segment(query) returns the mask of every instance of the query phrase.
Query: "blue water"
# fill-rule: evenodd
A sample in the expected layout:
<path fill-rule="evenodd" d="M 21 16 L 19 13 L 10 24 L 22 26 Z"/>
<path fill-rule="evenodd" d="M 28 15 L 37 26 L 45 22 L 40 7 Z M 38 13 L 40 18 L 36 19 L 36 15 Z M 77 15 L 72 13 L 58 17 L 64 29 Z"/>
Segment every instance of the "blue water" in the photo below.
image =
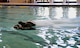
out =
<path fill-rule="evenodd" d="M 1 32 L 0 34 L 2 34 L 1 37 L 1 41 L 0 39 L 1 45 L 1 47 L 6 48 L 24 48 L 22 47 L 27 48 L 80 48 L 80 20 L 79 22 L 80 18 L 80 7 L 64 7 L 66 6 L 62 7 L 36 7 L 28 6 L 30 7 L 22 8 L 16 8 L 18 7 L 12 8 L 0 8 L 0 32 Z M 22 22 L 31 21 L 36 24 L 36 30 L 17 30 L 12 27 L 17 24 L 18 21 L 24 21 Z M 24 40 L 23 39 L 23 38 L 28 38 Z M 20 43 L 23 45 L 18 45 Z M 9 43 L 9 39 L 11 39 L 10 41 Z M 19 40 L 19 41 L 17 40 L 18 38 Z M 11 43 L 15 42 L 14 43 L 14 44 Z M 27 44 L 28 43 L 30 44 Z M 32 46 L 34 47 L 31 47 Z"/>

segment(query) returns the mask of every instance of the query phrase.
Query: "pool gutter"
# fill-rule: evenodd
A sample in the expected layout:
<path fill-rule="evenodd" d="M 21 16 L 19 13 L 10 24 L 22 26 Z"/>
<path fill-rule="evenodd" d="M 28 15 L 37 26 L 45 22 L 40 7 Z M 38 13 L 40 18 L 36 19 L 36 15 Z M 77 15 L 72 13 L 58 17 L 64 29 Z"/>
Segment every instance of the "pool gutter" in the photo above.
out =
<path fill-rule="evenodd" d="M 0 5 L 5 6 L 80 6 L 80 3 L 0 3 Z"/>

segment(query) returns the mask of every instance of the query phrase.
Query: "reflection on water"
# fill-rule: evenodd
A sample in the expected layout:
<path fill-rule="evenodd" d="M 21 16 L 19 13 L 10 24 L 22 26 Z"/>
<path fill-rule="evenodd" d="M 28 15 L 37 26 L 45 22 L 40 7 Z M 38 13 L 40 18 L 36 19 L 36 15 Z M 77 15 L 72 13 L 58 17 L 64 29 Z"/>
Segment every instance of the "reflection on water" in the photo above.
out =
<path fill-rule="evenodd" d="M 32 48 L 31 46 L 35 46 L 33 48 L 80 48 L 80 20 L 79 22 L 80 18 L 80 7 L 67 7 L 63 6 L 65 7 L 28 7 L 24 9 L 16 8 L 10 8 L 12 9 L 4 8 L 0 9 L 0 31 L 2 35 L 3 41 L 2 40 L 3 46 L 5 46 L 7 48 L 9 47 L 14 48 L 18 47 L 19 48 L 24 48 L 22 47 L 26 48 L 24 47 L 28 48 L 26 47 Z M 17 25 L 18 20 L 19 22 L 20 20 L 26 22 L 26 21 L 31 20 L 35 23 L 36 23 L 36 29 L 38 30 L 16 30 L 12 28 L 16 23 Z M 15 42 L 14 43 L 14 44 L 11 43 Z M 19 45 L 20 44 L 22 45 Z"/>
<path fill-rule="evenodd" d="M 74 8 L 70 7 L 69 10 L 68 14 L 68 18 L 77 18 L 76 16 L 77 10 L 76 12 L 76 8 Z"/>
<path fill-rule="evenodd" d="M 66 18 L 68 19 L 77 18 L 77 15 L 79 17 L 80 16 L 79 13 L 79 8 L 73 7 L 37 7 L 39 8 L 34 10 L 37 10 L 36 13 L 38 16 L 49 16 L 49 15 L 53 18 L 59 19 Z"/>
<path fill-rule="evenodd" d="M 56 14 L 55 14 L 54 18 L 61 19 L 63 16 L 63 12 L 62 7 L 56 7 L 55 10 Z"/>
<path fill-rule="evenodd" d="M 37 10 L 37 15 L 40 16 L 49 16 L 49 8 L 48 7 L 42 8 L 44 7 L 39 7 Z"/>
<path fill-rule="evenodd" d="M 79 22 L 80 24 L 79 17 L 80 19 L 79 8 L 77 7 L 36 7 L 38 8 L 34 10 L 36 10 L 37 19 L 44 20 L 44 18 L 47 18 L 45 19 L 47 22 L 47 20 L 51 21 L 52 24 L 50 25 L 54 24 L 55 27 L 55 25 L 58 26 L 63 26 L 64 24 L 64 28 L 66 26 L 70 27 L 70 26 L 73 27 L 73 26 L 76 27 L 80 26 Z M 74 21 L 73 22 L 73 20 L 74 20 Z M 69 26 L 68 26 L 68 25 L 69 25 Z"/>

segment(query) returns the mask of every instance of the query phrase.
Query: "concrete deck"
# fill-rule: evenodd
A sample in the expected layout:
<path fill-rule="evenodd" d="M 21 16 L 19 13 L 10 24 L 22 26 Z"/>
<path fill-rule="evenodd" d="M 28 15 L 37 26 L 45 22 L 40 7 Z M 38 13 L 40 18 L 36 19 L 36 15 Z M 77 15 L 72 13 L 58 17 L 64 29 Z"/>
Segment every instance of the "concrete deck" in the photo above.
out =
<path fill-rule="evenodd" d="M 80 3 L 0 3 L 0 5 L 5 6 L 80 6 Z"/>

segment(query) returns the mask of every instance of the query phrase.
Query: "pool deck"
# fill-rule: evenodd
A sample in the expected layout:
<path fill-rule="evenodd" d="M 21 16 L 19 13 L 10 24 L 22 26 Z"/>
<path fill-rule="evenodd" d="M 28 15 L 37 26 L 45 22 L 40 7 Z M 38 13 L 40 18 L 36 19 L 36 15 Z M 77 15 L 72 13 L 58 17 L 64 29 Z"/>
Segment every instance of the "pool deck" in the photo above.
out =
<path fill-rule="evenodd" d="M 80 6 L 80 3 L 0 3 L 0 5 L 5 6 Z"/>

